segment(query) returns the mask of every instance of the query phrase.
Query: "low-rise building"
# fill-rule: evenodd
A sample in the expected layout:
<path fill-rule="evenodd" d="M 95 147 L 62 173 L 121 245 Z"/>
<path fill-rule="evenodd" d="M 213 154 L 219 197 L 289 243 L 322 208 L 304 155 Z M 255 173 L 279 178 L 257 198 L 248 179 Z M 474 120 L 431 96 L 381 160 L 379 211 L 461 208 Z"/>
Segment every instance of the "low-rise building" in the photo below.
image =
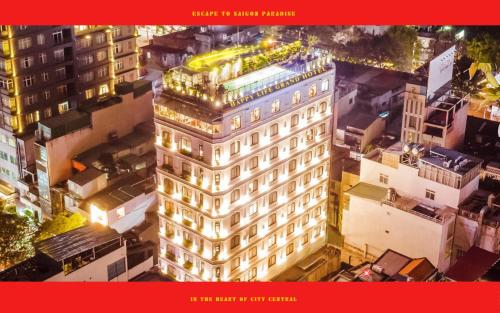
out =
<path fill-rule="evenodd" d="M 387 249 L 393 249 L 412 257 L 424 256 L 442 272 L 450 266 L 455 217 L 459 204 L 478 188 L 481 160 L 455 151 L 437 147 L 427 150 L 418 145 L 403 145 L 398 143 L 385 150 L 376 149 L 361 159 L 360 183 L 346 192 L 349 196 L 349 206 L 343 211 L 342 231 L 346 245 L 356 248 L 366 255 L 378 256 Z"/>
<path fill-rule="evenodd" d="M 488 251 L 495 253 L 500 253 L 500 194 L 493 194 L 482 190 L 478 190 L 473 193 L 459 205 L 459 209 L 455 228 L 454 251 L 454 257 L 459 258 L 467 251 L 474 246 L 476 246 Z"/>
<path fill-rule="evenodd" d="M 56 117 L 39 122 L 35 150 L 36 166 L 30 169 L 30 174 L 18 182 L 18 187 L 20 191 L 20 200 L 25 209 L 31 210 L 40 220 L 64 209 L 64 183 L 78 173 L 75 184 L 70 183 L 70 187 L 79 188 L 76 194 L 87 196 L 101 188 L 106 187 L 105 180 L 93 167 L 106 173 L 106 178 L 110 178 L 115 172 L 132 171 L 142 163 L 135 163 L 128 155 L 142 156 L 152 149 L 154 143 L 152 127 L 152 119 L 153 113 L 151 83 L 146 81 L 137 81 L 133 83 L 124 83 L 118 84 L 116 90 L 119 96 L 114 96 L 75 111 L 70 111 Z M 79 161 L 78 156 L 89 150 L 94 153 L 89 152 L 87 163 Z M 123 160 L 120 168 L 111 169 L 109 162 Z M 91 172 L 82 173 L 89 169 Z"/>
<path fill-rule="evenodd" d="M 432 281 L 436 278 L 437 270 L 428 259 L 424 257 L 418 258 L 412 258 L 392 250 L 388 248 L 375 262 L 365 262 L 361 264 L 342 271 L 330 280 L 336 282 L 371 282 L 394 281 L 400 282 L 415 281 Z"/>
<path fill-rule="evenodd" d="M 127 243 L 122 236 L 113 229 L 96 224 L 90 224 L 47 239 L 37 244 L 35 256 L 0 273 L 0 281 L 46 281 L 69 282 L 110 281 L 127 281 L 150 269 L 153 265 L 153 257 L 151 253 L 140 258 L 135 255 L 130 263 L 127 247 Z"/>
<path fill-rule="evenodd" d="M 469 282 L 496 279 L 498 280 L 498 276 L 500 264 L 500 254 L 490 252 L 475 246 L 473 246 L 444 274 L 443 281 L 448 281 Z M 495 277 L 493 272 L 495 272 Z"/>

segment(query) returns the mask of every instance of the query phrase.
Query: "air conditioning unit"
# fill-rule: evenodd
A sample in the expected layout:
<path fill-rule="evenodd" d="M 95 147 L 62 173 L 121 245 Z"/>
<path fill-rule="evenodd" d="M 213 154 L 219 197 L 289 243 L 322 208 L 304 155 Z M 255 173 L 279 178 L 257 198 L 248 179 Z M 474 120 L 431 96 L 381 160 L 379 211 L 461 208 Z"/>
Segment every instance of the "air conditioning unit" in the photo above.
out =
<path fill-rule="evenodd" d="M 372 269 L 373 271 L 378 273 L 381 274 L 383 273 L 384 269 L 382 266 L 375 264 L 372 267 Z"/>

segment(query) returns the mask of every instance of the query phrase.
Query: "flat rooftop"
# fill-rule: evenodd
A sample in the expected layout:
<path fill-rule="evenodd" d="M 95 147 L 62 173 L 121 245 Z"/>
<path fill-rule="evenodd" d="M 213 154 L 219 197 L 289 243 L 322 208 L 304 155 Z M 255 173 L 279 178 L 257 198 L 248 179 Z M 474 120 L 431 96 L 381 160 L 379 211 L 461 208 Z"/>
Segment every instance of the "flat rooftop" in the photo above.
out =
<path fill-rule="evenodd" d="M 419 159 L 422 161 L 431 164 L 435 166 L 455 173 L 463 176 L 471 170 L 482 163 L 482 159 L 453 150 L 448 149 L 441 147 L 432 147 L 427 154 Z"/>
<path fill-rule="evenodd" d="M 386 188 L 367 183 L 361 182 L 356 185 L 350 189 L 346 191 L 347 194 L 352 195 L 359 197 L 377 201 L 383 201 L 386 197 L 388 188 Z"/>
<path fill-rule="evenodd" d="M 102 210 L 107 211 L 115 209 L 138 196 L 151 192 L 155 190 L 155 184 L 153 178 L 144 178 L 136 174 L 131 174 L 128 176 L 123 178 L 94 195 L 86 199 L 83 207 L 87 208 L 92 204 Z"/>
<path fill-rule="evenodd" d="M 475 246 L 472 246 L 446 273 L 444 276 L 455 281 L 474 281 L 478 280 L 490 270 L 500 259 L 499 255 L 485 250 Z"/>
<path fill-rule="evenodd" d="M 120 238 L 122 236 L 113 229 L 97 224 L 89 224 L 89 225 L 78 228 L 42 241 L 36 244 L 36 249 L 40 251 L 54 260 L 59 262 L 78 254 L 92 249 L 98 246 Z"/>
<path fill-rule="evenodd" d="M 381 118 L 376 115 L 368 113 L 360 112 L 355 109 L 348 114 L 342 117 L 339 122 L 339 128 L 345 129 L 343 128 L 351 127 L 360 130 L 366 130 L 370 126 L 378 119 Z"/>
<path fill-rule="evenodd" d="M 404 86 L 406 82 L 410 80 L 412 74 L 408 73 L 385 69 L 372 67 L 370 66 L 359 64 L 355 64 L 347 62 L 336 61 L 336 75 L 343 80 L 365 86 L 375 95 L 381 95 L 387 92 L 398 88 Z"/>

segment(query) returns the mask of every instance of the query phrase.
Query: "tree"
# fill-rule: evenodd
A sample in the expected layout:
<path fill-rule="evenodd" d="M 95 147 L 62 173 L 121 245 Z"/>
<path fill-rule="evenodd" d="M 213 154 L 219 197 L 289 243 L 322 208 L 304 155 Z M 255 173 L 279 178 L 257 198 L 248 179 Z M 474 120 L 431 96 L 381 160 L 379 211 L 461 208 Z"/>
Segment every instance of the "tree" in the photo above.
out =
<path fill-rule="evenodd" d="M 492 65 L 493 69 L 497 70 L 500 66 L 500 41 L 494 38 L 488 33 L 483 33 L 476 37 L 466 43 L 466 53 L 469 58 L 473 60 L 474 63 L 488 63 Z"/>
<path fill-rule="evenodd" d="M 33 246 L 36 229 L 35 223 L 30 218 L 17 215 L 0 212 L 0 271 L 6 268 L 22 261 L 34 255 L 34 246 Z"/>
<path fill-rule="evenodd" d="M 405 26 L 391 26 L 383 36 L 384 42 L 384 51 L 390 61 L 394 64 L 396 68 L 402 71 L 411 71 L 417 39 L 417 33 L 414 28 Z"/>
<path fill-rule="evenodd" d="M 41 225 L 36 237 L 36 241 L 41 241 L 66 232 L 80 227 L 85 225 L 87 221 L 85 217 L 77 213 L 71 214 L 64 213 L 60 213 L 55 215 L 53 219 L 44 221 Z"/>

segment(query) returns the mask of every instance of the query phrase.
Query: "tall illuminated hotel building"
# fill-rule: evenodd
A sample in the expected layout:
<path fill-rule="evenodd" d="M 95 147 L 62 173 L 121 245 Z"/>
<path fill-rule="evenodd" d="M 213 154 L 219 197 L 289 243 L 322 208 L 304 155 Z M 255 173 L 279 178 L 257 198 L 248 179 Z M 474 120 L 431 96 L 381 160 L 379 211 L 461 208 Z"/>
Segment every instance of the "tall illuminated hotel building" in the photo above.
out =
<path fill-rule="evenodd" d="M 155 99 L 155 110 L 160 236 L 160 254 L 159 265 L 163 273 L 178 281 L 264 281 L 269 280 L 325 245 L 326 204 L 329 170 L 331 131 L 333 124 L 332 106 L 335 68 L 330 56 L 326 51 L 302 47 L 301 42 L 281 43 L 266 40 L 256 45 L 237 46 L 192 57 L 182 66 L 170 70 L 165 76 L 165 92 Z"/>

